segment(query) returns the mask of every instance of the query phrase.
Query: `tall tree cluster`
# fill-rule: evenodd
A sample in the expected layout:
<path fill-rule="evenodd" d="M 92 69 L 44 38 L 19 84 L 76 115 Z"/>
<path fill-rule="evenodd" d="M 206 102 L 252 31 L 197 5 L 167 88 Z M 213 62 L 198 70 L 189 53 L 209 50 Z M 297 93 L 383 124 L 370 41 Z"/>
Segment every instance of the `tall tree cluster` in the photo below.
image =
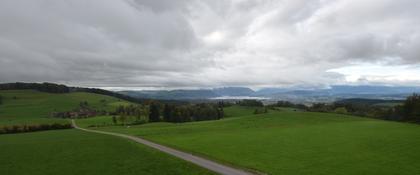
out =
<path fill-rule="evenodd" d="M 238 101 L 237 104 L 241 106 L 246 106 L 259 107 L 263 107 L 264 105 L 261 101 L 255 100 L 240 100 L 242 101 Z"/>
<path fill-rule="evenodd" d="M 134 105 L 126 106 L 121 106 L 117 108 L 114 114 L 119 116 L 114 118 L 113 119 L 113 123 L 116 123 L 115 120 L 119 120 L 124 123 L 126 123 L 120 120 L 127 120 L 131 117 L 136 116 L 138 120 L 143 120 L 143 117 L 147 117 L 147 122 L 157 122 L 161 121 L 178 123 L 181 122 L 199 121 L 206 120 L 215 120 L 220 119 L 224 117 L 223 104 L 219 103 L 212 103 L 190 104 L 182 105 L 178 104 L 162 103 L 158 101 L 153 101 L 143 106 L 139 105 L 135 106 Z"/>
<path fill-rule="evenodd" d="M 402 107 L 403 116 L 405 116 L 404 120 L 411 121 L 420 122 L 420 95 L 418 94 L 413 94 L 413 95 L 407 98 Z"/>
<path fill-rule="evenodd" d="M 223 118 L 224 116 L 223 106 L 218 105 L 220 104 L 203 103 L 202 104 L 188 105 L 175 105 L 165 104 L 164 106 L 163 113 L 163 117 L 164 121 L 171 122 L 187 122 L 194 121 L 213 120 L 217 120 Z"/>

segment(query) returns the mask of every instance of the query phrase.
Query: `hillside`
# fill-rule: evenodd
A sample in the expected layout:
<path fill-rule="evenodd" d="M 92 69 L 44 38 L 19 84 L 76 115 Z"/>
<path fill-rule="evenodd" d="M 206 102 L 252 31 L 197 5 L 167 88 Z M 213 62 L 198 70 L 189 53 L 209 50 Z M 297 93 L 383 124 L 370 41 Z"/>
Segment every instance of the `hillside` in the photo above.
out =
<path fill-rule="evenodd" d="M 420 141 L 420 126 L 415 124 L 392 122 L 338 114 L 307 112 L 296 112 L 292 110 L 272 111 L 266 114 L 253 115 L 251 110 L 241 107 L 233 106 L 225 109 L 226 115 L 231 117 L 221 120 L 178 124 L 164 123 L 157 123 L 134 126 L 129 128 L 116 126 L 96 128 L 97 129 L 124 133 L 142 137 L 159 143 L 207 157 L 219 161 L 245 168 L 257 170 L 270 174 L 309 174 L 313 175 L 322 174 L 355 175 L 359 174 L 408 175 L 420 173 L 419 161 L 420 157 Z M 81 119 L 78 123 L 92 122 L 92 119 Z"/>
<path fill-rule="evenodd" d="M 72 175 L 76 174 L 103 175 L 108 175 L 123 174 L 127 175 L 136 174 L 153 175 L 157 174 L 162 175 L 171 175 L 175 174 L 190 175 L 215 174 L 196 166 L 140 144 L 134 143 L 125 139 L 97 134 L 88 133 L 72 129 L 67 130 L 36 132 L 32 133 L 0 135 L 0 174 L 6 175 L 20 175 L 25 174 L 38 175 L 53 174 Z"/>
<path fill-rule="evenodd" d="M 0 94 L 3 98 L 3 103 L 0 107 L 0 125 L 5 125 L 21 123 L 42 123 L 63 122 L 67 122 L 66 120 L 53 118 L 50 117 L 50 113 L 55 111 L 59 112 L 72 110 L 79 107 L 80 102 L 87 102 L 90 107 L 97 110 L 113 111 L 118 105 L 125 104 L 129 104 L 129 102 L 113 97 L 98 94 L 83 92 L 57 93 L 50 93 L 33 90 L 0 90 Z"/>
<path fill-rule="evenodd" d="M 68 130 L 41 131 L 29 133 L 9 134 L 0 134 L 0 174 L 16 175 L 23 174 L 95 174 L 99 175 L 114 174 L 160 174 L 164 175 L 181 174 L 214 174 L 214 173 L 140 144 L 134 143 L 125 139 L 97 134 L 88 133 L 74 129 L 66 129 Z M 92 93 L 84 92 L 52 93 L 42 92 L 35 90 L 0 90 L 0 94 L 3 102 L 0 106 L 0 125 L 33 124 L 60 123 L 66 123 L 70 120 L 53 118 L 49 117 L 50 111 L 64 111 L 71 110 L 78 107 L 81 102 L 87 102 L 91 108 L 98 110 L 112 111 L 120 105 L 125 105 L 130 104 L 130 102 L 109 96 Z"/>

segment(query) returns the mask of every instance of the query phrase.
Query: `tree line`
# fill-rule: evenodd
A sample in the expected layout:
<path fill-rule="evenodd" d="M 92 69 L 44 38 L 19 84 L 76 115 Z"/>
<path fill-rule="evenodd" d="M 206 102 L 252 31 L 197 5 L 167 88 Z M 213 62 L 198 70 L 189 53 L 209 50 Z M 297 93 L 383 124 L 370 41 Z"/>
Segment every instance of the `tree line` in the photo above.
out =
<path fill-rule="evenodd" d="M 64 85 L 45 82 L 46 83 L 29 83 L 17 82 L 15 83 L 8 83 L 0 84 L 0 90 L 27 90 L 31 89 L 36 90 L 43 92 L 54 93 L 59 93 L 80 92 L 84 92 L 93 93 L 97 94 L 110 96 L 125 100 L 130 102 L 137 103 L 142 103 L 148 100 L 149 99 L 143 99 L 132 97 L 122 94 L 115 92 L 102 89 L 92 88 L 75 87 L 71 87 Z M 166 103 L 185 104 L 184 102 L 173 100 L 160 100 Z"/>
<path fill-rule="evenodd" d="M 258 107 L 263 107 L 264 105 L 261 101 L 248 99 L 244 99 L 246 100 L 237 101 L 236 104 L 242 106 Z"/>
<path fill-rule="evenodd" d="M 48 130 L 67 129 L 73 128 L 72 127 L 72 125 L 68 123 L 64 124 L 56 123 L 52 123 L 54 124 L 41 124 L 25 125 L 27 124 L 21 125 L 5 126 L 1 126 L 0 129 L 0 134 L 8 134 L 17 133 L 30 132 Z"/>
<path fill-rule="evenodd" d="M 283 107 L 294 108 L 303 110 L 307 110 L 308 108 L 309 107 L 303 104 L 294 103 L 287 101 L 277 101 L 277 103 L 269 105 L 267 106 L 271 108 L 276 107 Z"/>
<path fill-rule="evenodd" d="M 137 105 L 119 106 L 113 114 L 112 121 L 115 124 L 127 124 L 129 121 L 129 124 L 140 124 L 148 122 L 160 122 L 160 121 L 177 123 L 186 122 L 196 121 L 211 120 L 217 120 L 223 118 L 224 114 L 223 107 L 221 103 L 216 104 L 212 103 L 188 104 L 184 105 L 167 103 L 163 103 L 158 101 L 153 101 L 146 105 Z"/>
<path fill-rule="evenodd" d="M 18 82 L 14 83 L 10 83 L 0 84 L 0 90 L 25 90 L 30 89 L 37 90 L 42 92 L 57 93 L 66 93 L 70 92 L 70 88 L 64 85 L 55 84 L 51 83 L 25 83 Z"/>
<path fill-rule="evenodd" d="M 297 105 L 300 108 L 308 111 L 319 112 L 330 112 L 344 114 L 349 114 L 358 116 L 388 120 L 394 121 L 413 122 L 420 123 L 420 94 L 414 94 L 406 98 L 406 100 L 402 101 L 402 104 L 391 106 L 382 105 L 378 105 L 361 102 L 341 101 L 328 104 L 329 103 L 315 103 L 310 106 L 303 107 L 303 105 Z M 288 105 L 291 107 L 296 105 Z M 284 102 L 280 104 L 285 104 Z"/>

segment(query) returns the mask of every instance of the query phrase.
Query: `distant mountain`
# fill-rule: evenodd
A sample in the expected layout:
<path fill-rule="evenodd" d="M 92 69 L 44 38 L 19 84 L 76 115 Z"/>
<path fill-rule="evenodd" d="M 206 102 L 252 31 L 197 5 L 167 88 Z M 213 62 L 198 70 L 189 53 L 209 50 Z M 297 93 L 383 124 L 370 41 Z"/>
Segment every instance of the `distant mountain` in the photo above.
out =
<path fill-rule="evenodd" d="M 251 96 L 255 93 L 252 89 L 243 87 L 225 87 L 223 88 L 216 88 L 212 90 L 214 93 L 220 96 Z"/>
<path fill-rule="evenodd" d="M 120 91 L 119 93 L 126 95 L 127 95 L 138 98 L 155 99 L 178 100 L 177 99 L 183 100 L 181 99 L 205 99 L 209 98 L 218 97 L 218 95 L 211 90 L 173 90 L 169 91 L 163 90 L 161 91 Z"/>
<path fill-rule="evenodd" d="M 295 89 L 291 88 L 265 88 L 261 89 L 255 92 L 254 95 L 259 96 L 269 95 L 273 94 L 282 93 L 290 91 L 292 91 Z"/>
<path fill-rule="evenodd" d="M 182 99 L 186 100 L 193 99 L 206 99 L 219 97 L 224 96 L 251 96 L 254 92 L 252 89 L 243 87 L 225 87 L 223 88 L 208 89 L 188 90 L 169 90 L 149 91 L 151 90 L 143 91 L 120 91 L 119 93 L 127 95 L 138 98 L 144 98 L 165 99 L 172 99 L 170 100 Z"/>
<path fill-rule="evenodd" d="M 255 91 L 249 88 L 243 87 L 227 87 L 210 89 L 188 90 L 172 90 L 150 91 L 121 91 L 120 93 L 137 98 L 179 100 L 208 99 L 215 98 L 220 99 L 224 97 L 257 97 L 268 98 L 274 101 L 277 100 L 285 100 L 295 102 L 306 102 L 310 103 L 315 102 L 329 102 L 342 99 L 355 98 L 362 98 L 379 99 L 390 100 L 397 99 L 395 100 L 403 99 L 413 93 L 420 93 L 420 87 L 387 86 L 353 86 L 341 85 L 339 86 L 332 86 L 329 88 L 310 89 L 290 88 L 266 88 Z"/>

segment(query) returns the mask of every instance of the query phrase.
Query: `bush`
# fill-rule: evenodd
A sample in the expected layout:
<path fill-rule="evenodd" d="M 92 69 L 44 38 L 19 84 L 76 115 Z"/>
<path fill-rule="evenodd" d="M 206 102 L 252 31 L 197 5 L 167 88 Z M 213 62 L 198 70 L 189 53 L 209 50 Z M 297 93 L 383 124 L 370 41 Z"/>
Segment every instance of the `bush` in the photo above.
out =
<path fill-rule="evenodd" d="M 347 114 L 348 112 L 346 108 L 344 107 L 339 107 L 335 109 L 334 112 L 340 114 Z"/>

